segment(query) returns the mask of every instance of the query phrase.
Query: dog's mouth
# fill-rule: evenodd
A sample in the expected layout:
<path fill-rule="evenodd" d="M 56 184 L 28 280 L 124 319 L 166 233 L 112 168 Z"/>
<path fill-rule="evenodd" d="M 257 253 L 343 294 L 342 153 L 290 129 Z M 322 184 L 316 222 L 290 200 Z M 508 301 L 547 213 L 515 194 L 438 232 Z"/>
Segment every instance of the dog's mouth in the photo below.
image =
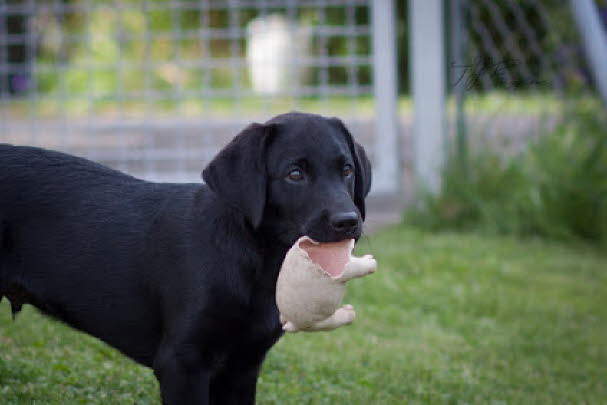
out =
<path fill-rule="evenodd" d="M 354 246 L 354 239 L 347 239 L 342 241 L 336 242 L 321 243 L 305 236 L 297 242 L 300 248 L 307 253 L 308 257 L 315 263 L 319 265 L 324 272 L 334 278 L 340 277 L 343 273 L 345 269 L 345 265 L 349 262 L 351 253 Z"/>

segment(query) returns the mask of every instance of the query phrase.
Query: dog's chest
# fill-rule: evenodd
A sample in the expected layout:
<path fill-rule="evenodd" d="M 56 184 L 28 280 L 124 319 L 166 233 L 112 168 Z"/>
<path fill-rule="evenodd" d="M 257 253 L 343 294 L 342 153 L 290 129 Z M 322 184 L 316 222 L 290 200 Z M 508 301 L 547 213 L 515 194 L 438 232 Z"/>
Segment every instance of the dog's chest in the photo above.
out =
<path fill-rule="evenodd" d="M 279 312 L 276 305 L 275 290 L 257 289 L 252 295 L 248 313 L 245 318 L 246 329 L 255 339 L 261 341 L 266 340 L 275 341 L 280 337 L 282 330 L 279 320 Z"/>
<path fill-rule="evenodd" d="M 275 251 L 259 261 L 260 265 L 256 267 L 255 274 L 255 278 L 252 284 L 246 309 L 242 315 L 242 320 L 240 324 L 240 336 L 239 340 L 244 339 L 248 341 L 253 341 L 269 348 L 272 344 L 276 342 L 283 332 L 279 319 L 279 313 L 276 302 L 276 283 L 281 264 L 287 251 Z"/>

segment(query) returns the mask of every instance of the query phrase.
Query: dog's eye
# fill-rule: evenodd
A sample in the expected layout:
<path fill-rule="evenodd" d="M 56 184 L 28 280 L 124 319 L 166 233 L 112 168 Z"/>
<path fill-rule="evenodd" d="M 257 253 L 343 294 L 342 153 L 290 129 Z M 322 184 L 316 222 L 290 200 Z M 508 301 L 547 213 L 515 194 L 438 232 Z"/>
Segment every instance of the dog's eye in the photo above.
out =
<path fill-rule="evenodd" d="M 289 180 L 296 181 L 300 181 L 304 179 L 304 175 L 301 169 L 294 169 L 289 172 L 288 176 L 287 176 Z"/>
<path fill-rule="evenodd" d="M 344 177 L 348 177 L 352 175 L 353 171 L 352 167 L 349 165 L 345 165 L 343 169 L 343 175 Z"/>

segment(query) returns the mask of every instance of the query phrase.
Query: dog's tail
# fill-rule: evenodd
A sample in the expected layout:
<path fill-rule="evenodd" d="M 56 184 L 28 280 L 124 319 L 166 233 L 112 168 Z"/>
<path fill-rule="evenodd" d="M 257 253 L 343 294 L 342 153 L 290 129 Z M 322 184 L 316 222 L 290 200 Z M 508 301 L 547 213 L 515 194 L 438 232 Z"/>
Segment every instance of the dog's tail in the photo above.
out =
<path fill-rule="evenodd" d="M 4 222 L 0 216 L 0 304 L 4 298 L 5 288 L 5 265 L 4 261 L 5 251 L 5 243 L 6 239 L 5 235 L 6 229 Z"/>
<path fill-rule="evenodd" d="M 4 288 L 5 270 L 5 266 L 3 258 L 5 254 L 5 237 L 4 232 L 5 234 L 5 228 L 4 223 L 0 217 L 0 304 L 4 297 L 4 292 L 5 294 Z"/>
<path fill-rule="evenodd" d="M 7 228 L 6 223 L 0 217 L 0 304 L 7 293 L 7 271 L 8 271 L 6 262 L 7 246 L 8 241 Z M 11 307 L 11 311 L 13 312 L 13 318 L 14 320 L 15 314 Z"/>
<path fill-rule="evenodd" d="M 14 294 L 14 292 L 9 291 L 9 272 L 8 265 L 6 261 L 7 256 L 11 248 L 11 240 L 7 223 L 0 218 L 0 304 L 5 296 L 10 302 L 13 321 L 17 314 L 21 310 L 24 302 L 18 294 Z"/>

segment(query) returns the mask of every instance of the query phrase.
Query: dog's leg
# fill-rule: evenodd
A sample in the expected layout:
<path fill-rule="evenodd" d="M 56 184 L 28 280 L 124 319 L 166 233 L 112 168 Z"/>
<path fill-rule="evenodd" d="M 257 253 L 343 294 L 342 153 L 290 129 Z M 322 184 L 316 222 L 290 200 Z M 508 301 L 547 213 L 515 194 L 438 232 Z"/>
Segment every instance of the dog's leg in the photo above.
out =
<path fill-rule="evenodd" d="M 277 339 L 270 339 L 263 342 L 242 342 L 238 348 L 230 353 L 222 368 L 220 368 L 211 380 L 210 392 L 211 404 L 255 405 L 256 385 L 261 365 L 267 352 L 275 341 Z"/>
<path fill-rule="evenodd" d="M 246 360 L 242 362 L 231 362 L 223 367 L 211 381 L 210 392 L 210 403 L 214 404 L 255 405 L 256 385 L 261 365 L 261 360 L 256 364 L 245 364 L 249 361 Z"/>
<path fill-rule="evenodd" d="M 164 343 L 158 353 L 153 365 L 154 372 L 159 382 L 163 405 L 200 404 L 209 404 L 209 394 L 210 370 L 201 357 L 200 349 L 197 345 L 187 344 Z"/>

